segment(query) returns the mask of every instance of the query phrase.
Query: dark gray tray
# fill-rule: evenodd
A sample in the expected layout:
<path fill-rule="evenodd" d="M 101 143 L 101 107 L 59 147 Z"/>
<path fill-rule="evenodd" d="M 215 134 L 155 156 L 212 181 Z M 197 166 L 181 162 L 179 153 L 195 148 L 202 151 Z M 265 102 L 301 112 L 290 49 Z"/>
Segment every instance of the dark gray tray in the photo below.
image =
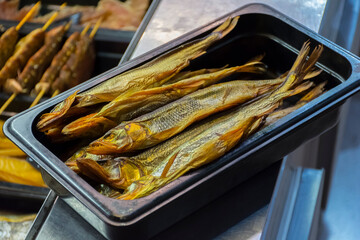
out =
<path fill-rule="evenodd" d="M 143 239 L 149 238 L 185 217 L 284 156 L 306 141 L 321 134 L 335 124 L 338 118 L 338 108 L 346 99 L 359 90 L 359 59 L 355 56 L 269 7 L 257 3 L 240 9 L 208 25 L 187 34 L 124 64 L 100 75 L 76 87 L 77 90 L 83 91 L 120 73 L 136 67 L 185 42 L 207 34 L 229 16 L 242 15 L 236 28 L 226 37 L 208 50 L 207 54 L 194 61 L 189 68 L 198 69 L 204 67 L 218 67 L 227 64 L 233 65 L 243 62 L 256 55 L 266 52 L 265 62 L 274 73 L 279 74 L 289 69 L 296 57 L 298 50 L 306 40 L 310 39 L 312 46 L 323 43 L 324 51 L 317 66 L 324 70 L 317 80 L 328 80 L 326 93 L 272 125 L 260 131 L 215 162 L 182 177 L 150 195 L 140 199 L 128 201 L 121 201 L 107 198 L 96 192 L 94 188 L 64 165 L 60 152 L 66 152 L 66 145 L 52 145 L 36 129 L 35 125 L 42 113 L 47 112 L 73 92 L 74 88 L 29 110 L 23 112 L 8 120 L 4 128 L 5 133 L 43 168 L 44 179 L 49 187 L 96 229 L 108 238 L 130 237 Z"/>

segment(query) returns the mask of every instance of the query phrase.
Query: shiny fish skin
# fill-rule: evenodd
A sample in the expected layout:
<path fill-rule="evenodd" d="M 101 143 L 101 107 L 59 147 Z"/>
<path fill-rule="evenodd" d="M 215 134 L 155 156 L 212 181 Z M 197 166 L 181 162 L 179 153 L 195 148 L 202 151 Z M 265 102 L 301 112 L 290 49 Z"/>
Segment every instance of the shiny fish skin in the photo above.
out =
<path fill-rule="evenodd" d="M 243 81 L 239 80 L 218 84 L 199 90 L 147 114 L 128 122 L 124 122 L 109 131 L 101 138 L 91 143 L 88 150 L 90 153 L 99 154 L 119 153 L 143 149 L 154 145 L 167 139 L 183 130 L 192 123 L 215 113 L 229 108 L 254 98 L 270 90 L 280 83 L 272 80 L 256 81 Z"/>
<path fill-rule="evenodd" d="M 326 82 L 323 82 L 315 87 L 308 93 L 303 97 L 293 106 L 292 106 L 282 109 L 277 110 L 267 116 L 266 120 L 264 124 L 264 127 L 268 126 L 274 123 L 283 117 L 298 109 L 303 106 L 307 103 L 321 95 L 324 91 L 324 87 L 326 84 Z"/>
<path fill-rule="evenodd" d="M 141 115 L 148 113 L 157 109 L 172 101 L 176 100 L 197 90 L 208 86 L 215 83 L 228 76 L 236 72 L 250 72 L 261 73 L 265 71 L 260 62 L 250 62 L 241 66 L 228 68 L 216 71 L 209 71 L 206 73 L 188 78 L 169 85 L 162 86 L 124 95 L 118 97 L 108 104 L 103 107 L 99 112 L 85 116 L 76 120 L 64 127 L 61 133 L 69 137 L 69 139 L 83 137 L 99 137 L 123 121 L 132 119 Z M 188 77 L 190 74 L 186 74 Z"/>
<path fill-rule="evenodd" d="M 142 90 L 151 87 L 160 86 L 168 80 L 182 69 L 189 65 L 190 61 L 206 53 L 206 49 L 215 42 L 221 39 L 225 36 L 237 25 L 238 17 L 232 19 L 229 19 L 210 34 L 202 39 L 196 40 L 181 46 L 137 68 L 116 76 L 77 96 L 77 106 L 86 106 L 98 103 L 111 101 L 121 94 L 127 91 L 133 91 Z"/>
<path fill-rule="evenodd" d="M 186 172 L 192 169 L 197 168 L 221 156 L 231 149 L 241 138 L 254 119 L 251 118 L 246 121 L 236 124 L 231 127 L 228 125 L 219 124 L 213 128 L 207 130 L 202 133 L 179 147 L 168 157 L 163 161 L 151 175 L 147 175 L 132 183 L 126 190 L 124 195 L 118 197 L 118 199 L 129 200 L 145 196 L 153 192 L 182 175 Z M 231 128 L 230 136 L 225 136 L 222 132 L 229 129 Z M 189 160 L 189 163 L 184 163 Z"/>
<path fill-rule="evenodd" d="M 253 131 L 254 127 L 250 126 L 249 122 L 260 123 L 256 119 L 264 117 L 276 109 L 284 98 L 297 94 L 308 89 L 312 85 L 306 82 L 292 90 L 291 89 L 301 82 L 306 74 L 313 66 L 322 52 L 322 46 L 317 46 L 310 56 L 308 61 L 305 60 L 309 52 L 309 44 L 307 41 L 303 46 L 293 66 L 289 72 L 285 82 L 269 95 L 243 107 L 238 108 L 236 116 L 213 127 L 205 131 L 182 145 L 166 158 L 151 175 L 144 176 L 130 185 L 125 192 L 119 199 L 128 200 L 145 196 L 153 192 L 192 169 L 212 161 L 226 153 L 240 139 L 242 135 L 248 136 L 246 129 Z"/>
<path fill-rule="evenodd" d="M 81 109 L 82 107 L 91 106 L 98 103 L 109 102 L 124 92 L 133 92 L 152 87 L 160 86 L 185 67 L 188 66 L 191 60 L 203 55 L 208 47 L 225 36 L 237 25 L 238 17 L 235 18 L 227 20 L 210 34 L 204 38 L 193 41 L 178 47 L 143 65 L 114 77 L 85 92 L 78 95 L 72 100 L 74 105 L 75 110 Z M 38 127 L 41 132 L 43 129 L 48 128 L 49 122 L 55 121 L 54 118 L 66 117 L 66 113 L 72 106 L 66 105 L 66 108 L 59 108 L 60 103 L 55 107 L 58 113 L 52 116 L 47 114 L 45 118 L 41 117 L 41 123 L 38 123 Z M 61 111 L 64 113 L 59 113 Z"/>
<path fill-rule="evenodd" d="M 66 165 L 76 172 L 81 173 L 97 181 L 102 181 L 115 188 L 124 189 L 130 185 L 133 182 L 140 179 L 140 177 L 151 174 L 165 158 L 181 145 L 200 134 L 200 133 L 221 122 L 232 117 L 235 114 L 231 112 L 223 116 L 209 120 L 203 121 L 199 123 L 178 135 L 139 154 L 131 157 L 120 157 L 108 155 L 97 155 L 88 153 L 86 147 L 81 149 L 66 161 Z M 101 162 L 105 161 L 107 162 L 107 168 L 105 168 Z"/>

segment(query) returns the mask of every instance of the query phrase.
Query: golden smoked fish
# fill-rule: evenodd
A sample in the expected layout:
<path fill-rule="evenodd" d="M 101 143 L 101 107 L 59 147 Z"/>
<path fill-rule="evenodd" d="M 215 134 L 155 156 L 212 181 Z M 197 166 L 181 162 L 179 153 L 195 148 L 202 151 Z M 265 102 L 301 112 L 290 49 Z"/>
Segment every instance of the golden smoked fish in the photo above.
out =
<path fill-rule="evenodd" d="M 313 89 L 304 96 L 293 106 L 277 110 L 273 112 L 268 116 L 267 117 L 264 124 L 264 127 L 268 126 L 294 111 L 303 106 L 307 103 L 321 95 L 324 91 L 324 86 L 326 85 L 326 81 L 322 83 L 321 83 L 313 88 Z"/>
<path fill-rule="evenodd" d="M 96 181 L 101 181 L 106 183 L 115 188 L 124 189 L 130 185 L 133 182 L 140 179 L 140 177 L 151 174 L 163 160 L 177 148 L 181 145 L 200 134 L 202 132 L 224 120 L 232 117 L 233 113 L 232 112 L 220 117 L 218 117 L 211 120 L 206 119 L 192 127 L 168 140 L 149 149 L 137 155 L 130 157 L 119 157 L 108 155 L 98 155 L 88 153 L 86 147 L 81 149 L 65 162 L 68 167 L 78 173 L 80 172 Z"/>
<path fill-rule="evenodd" d="M 277 108 L 281 103 L 284 98 L 295 95 L 308 89 L 312 85 L 306 82 L 292 90 L 291 89 L 300 83 L 303 79 L 305 75 L 314 65 L 322 51 L 322 46 L 317 46 L 310 56 L 308 61 L 305 60 L 309 52 L 309 44 L 307 41 L 302 48 L 297 58 L 284 83 L 269 95 L 236 110 L 237 115 L 212 127 L 186 142 L 179 147 L 170 154 L 166 158 L 151 175 L 147 175 L 132 183 L 118 199 L 129 200 L 145 196 L 153 192 L 177 178 L 192 169 L 197 168 L 214 160 L 223 155 L 239 142 L 242 136 L 246 137 L 260 126 L 261 120 Z"/>
<path fill-rule="evenodd" d="M 70 96 L 71 104 L 64 105 L 60 103 L 52 112 L 42 116 L 37 125 L 38 129 L 41 131 L 51 123 L 65 117 L 70 107 L 77 109 L 105 102 L 110 102 L 118 96 L 126 92 L 132 92 L 154 87 L 160 86 L 184 68 L 189 65 L 190 61 L 206 53 L 206 49 L 214 43 L 228 34 L 236 25 L 239 17 L 227 20 L 206 37 L 192 41 L 164 54 L 153 60 L 139 67 L 126 72 L 114 77 L 83 93 L 79 94 L 74 97 Z"/>
<path fill-rule="evenodd" d="M 85 137 L 100 137 L 109 130 L 119 124 L 123 121 L 132 119 L 139 116 L 157 109 L 172 101 L 176 100 L 197 90 L 208 86 L 215 83 L 228 76 L 236 72 L 242 72 L 261 73 L 266 71 L 261 62 L 249 62 L 249 63 L 239 66 L 223 69 L 202 74 L 178 81 L 172 84 L 149 89 L 133 93 L 121 95 L 103 107 L 98 113 L 94 113 L 78 119 L 72 122 L 63 128 L 62 133 L 63 134 L 69 137 L 67 139 Z"/>
<path fill-rule="evenodd" d="M 248 81 L 237 80 L 213 85 L 207 88 L 201 89 L 162 107 L 154 111 L 127 122 L 124 122 L 109 131 L 102 137 L 89 145 L 88 152 L 96 154 L 106 154 L 127 152 L 147 148 L 159 143 L 182 131 L 191 124 L 210 115 L 232 107 L 252 99 L 272 89 L 280 83 L 274 80 Z"/>

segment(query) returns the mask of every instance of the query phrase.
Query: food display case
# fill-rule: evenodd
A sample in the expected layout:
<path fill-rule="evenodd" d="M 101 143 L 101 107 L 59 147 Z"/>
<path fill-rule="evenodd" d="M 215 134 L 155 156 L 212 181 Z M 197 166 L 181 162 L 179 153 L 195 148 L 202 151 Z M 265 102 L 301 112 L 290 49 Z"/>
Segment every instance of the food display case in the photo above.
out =
<path fill-rule="evenodd" d="M 42 141 L 38 136 L 32 136 L 33 130 L 27 132 L 24 126 L 24 119 L 36 119 L 39 114 L 66 97 L 70 92 L 65 93 L 44 104 L 11 119 L 5 127 L 7 134 L 40 165 L 47 183 L 52 189 L 28 234 L 27 239 L 43 239 L 56 236 L 60 239 L 67 238 L 100 238 L 132 237 L 142 239 L 171 239 L 182 238 L 193 239 L 232 238 L 237 235 L 267 239 L 271 239 L 280 234 L 284 237 L 296 234 L 292 226 L 296 224 L 301 225 L 308 238 L 315 238 L 317 232 L 310 227 L 316 225 L 319 214 L 319 204 L 323 187 L 324 175 L 322 171 L 312 171 L 289 164 L 291 157 L 285 157 L 304 143 L 332 128 L 338 123 L 342 105 L 347 98 L 358 91 L 359 74 L 356 69 L 358 58 L 315 33 L 319 30 L 322 15 L 325 10 L 325 3 L 312 7 L 312 24 L 306 24 L 306 17 L 296 12 L 292 18 L 305 24 L 310 30 L 288 17 L 286 9 L 290 6 L 276 0 L 272 7 L 260 4 L 251 4 L 234 11 L 238 6 L 237 1 L 229 1 L 229 9 L 214 10 L 218 17 L 200 24 L 197 29 L 180 36 L 172 36 L 178 38 L 147 53 L 147 48 L 152 48 L 160 42 L 170 40 L 168 35 L 156 35 L 156 30 L 167 28 L 160 24 L 162 6 L 167 10 L 174 1 L 161 2 L 154 13 L 147 16 L 124 56 L 121 66 L 105 73 L 79 87 L 84 90 L 105 79 L 147 61 L 163 52 L 211 29 L 218 22 L 230 15 L 241 15 L 239 35 L 233 43 L 223 43 L 244 45 L 252 43 L 245 55 L 271 48 L 275 52 L 281 52 L 294 53 L 306 39 L 325 45 L 324 57 L 320 62 L 321 67 L 332 82 L 329 86 L 327 95 L 313 103 L 310 108 L 298 111 L 281 122 L 269 132 L 261 132 L 243 145 L 223 157 L 219 162 L 176 181 L 165 190 L 155 195 L 155 199 L 149 198 L 128 204 L 112 202 L 101 202 L 96 194 L 68 171 L 58 164 L 49 164 L 46 159 L 55 159 L 53 154 L 35 144 Z M 315 217 L 308 221 L 291 222 L 292 216 L 279 209 L 288 196 L 293 199 L 287 210 L 301 215 L 300 209 L 306 209 Z M 307 198 L 306 194 L 288 193 L 288 187 L 283 181 L 292 182 L 291 187 L 305 193 L 310 188 L 317 191 L 317 198 Z M 303 198 L 309 205 L 298 205 L 298 196 Z M 60 224 L 56 221 L 67 218 L 72 220 Z M 283 221 L 288 222 L 287 227 L 279 228 Z M 276 61 L 270 54 L 269 63 Z M 280 59 L 282 63 L 292 60 Z M 117 210 L 112 212 L 115 205 Z M 294 174 L 293 181 L 289 181 Z"/>

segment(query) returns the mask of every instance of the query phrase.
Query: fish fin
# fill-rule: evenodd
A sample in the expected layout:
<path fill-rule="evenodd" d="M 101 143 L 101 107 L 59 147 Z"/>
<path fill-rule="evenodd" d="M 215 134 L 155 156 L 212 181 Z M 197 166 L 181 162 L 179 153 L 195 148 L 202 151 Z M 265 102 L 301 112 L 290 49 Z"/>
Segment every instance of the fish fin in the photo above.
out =
<path fill-rule="evenodd" d="M 148 195 L 153 192 L 160 188 L 168 183 L 171 179 L 165 178 L 160 178 L 150 175 L 146 175 L 137 181 L 133 182 L 125 191 L 122 195 L 117 198 L 117 199 L 122 200 L 130 200 Z"/>
<path fill-rule="evenodd" d="M 319 84 L 315 87 L 309 92 L 298 101 L 300 102 L 308 102 L 314 99 L 319 96 L 324 92 L 324 88 L 327 83 L 327 81 L 325 81 Z"/>
<path fill-rule="evenodd" d="M 263 116 L 256 119 L 255 117 L 254 121 L 249 126 L 243 134 L 244 137 L 247 137 L 252 134 L 256 132 L 261 126 L 264 122 L 266 118 L 267 114 L 266 116 Z"/>
<path fill-rule="evenodd" d="M 252 62 L 241 66 L 239 66 L 237 72 L 242 72 L 257 73 L 261 74 L 266 72 L 266 65 L 260 62 Z"/>
<path fill-rule="evenodd" d="M 220 39 L 225 36 L 230 32 L 233 30 L 237 23 L 239 18 L 239 16 L 237 16 L 233 18 L 228 18 L 225 22 L 215 29 L 212 34 L 218 34 Z"/>
<path fill-rule="evenodd" d="M 289 71 L 286 71 L 286 72 L 280 75 L 279 78 L 282 79 L 282 78 L 286 78 L 286 77 L 289 73 Z"/>
<path fill-rule="evenodd" d="M 315 48 L 312 52 L 310 56 L 306 62 L 303 70 L 304 74 L 307 74 L 313 67 L 318 60 L 320 56 L 323 51 L 323 45 L 319 45 L 315 47 Z"/>
<path fill-rule="evenodd" d="M 81 173 L 96 181 L 100 180 L 99 179 L 99 178 L 104 180 L 110 177 L 110 176 L 96 161 L 86 158 L 77 158 L 76 161 L 78 167 Z"/>
<path fill-rule="evenodd" d="M 219 136 L 219 141 L 230 143 L 231 144 L 227 144 L 229 148 L 230 147 L 231 147 L 239 141 L 242 137 L 246 131 L 246 130 L 254 121 L 258 117 L 251 117 L 246 120 L 239 126 L 235 129 L 225 134 L 223 134 L 220 138 Z"/>
<path fill-rule="evenodd" d="M 100 180 L 108 184 L 113 187 L 118 189 L 122 189 L 126 188 L 129 184 L 123 184 L 125 183 L 125 179 L 120 176 L 114 178 L 97 162 L 93 160 L 85 158 L 80 158 L 76 160 L 76 161 L 81 173 L 94 180 L 98 182 Z"/>
<path fill-rule="evenodd" d="M 40 118 L 39 123 L 38 121 L 37 126 L 38 130 L 43 132 L 51 128 L 51 124 L 61 119 L 67 112 L 70 108 L 74 102 L 78 91 L 76 91 L 68 97 L 53 110 L 52 112 L 43 114 Z"/>
<path fill-rule="evenodd" d="M 247 62 L 246 61 L 245 65 L 250 64 L 254 62 L 261 62 L 264 57 L 265 57 L 265 53 L 258 55 L 252 58 Z"/>
<path fill-rule="evenodd" d="M 307 90 L 313 86 L 315 84 L 312 82 L 308 81 L 306 82 L 305 82 L 298 86 L 294 89 L 290 91 L 289 90 L 289 95 L 288 95 L 289 97 L 292 96 L 296 95 Z"/>
<path fill-rule="evenodd" d="M 177 156 L 180 151 L 178 151 L 172 155 L 168 161 L 165 167 L 164 168 L 163 172 L 161 174 L 161 178 L 165 178 L 167 174 L 170 169 L 170 168 L 174 162 L 174 160 L 175 160 Z"/>
<path fill-rule="evenodd" d="M 319 75 L 322 71 L 321 69 L 316 69 L 318 70 L 313 70 L 306 74 L 304 78 L 304 80 L 307 80 L 315 77 Z"/>

